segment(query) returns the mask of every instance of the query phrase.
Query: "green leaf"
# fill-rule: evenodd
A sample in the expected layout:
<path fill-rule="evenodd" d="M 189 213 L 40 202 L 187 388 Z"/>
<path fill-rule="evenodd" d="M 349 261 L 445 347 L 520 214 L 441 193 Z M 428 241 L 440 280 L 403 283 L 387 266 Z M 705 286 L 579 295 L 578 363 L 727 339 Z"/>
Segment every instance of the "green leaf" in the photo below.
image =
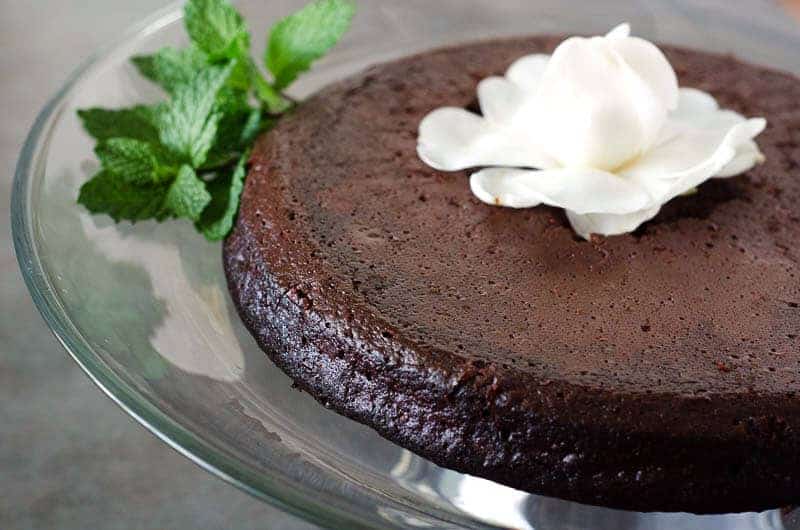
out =
<path fill-rule="evenodd" d="M 221 114 L 217 112 L 213 112 L 218 94 L 231 72 L 234 65 L 233 61 L 225 66 L 210 66 L 199 71 L 190 83 L 177 87 L 172 99 L 166 108 L 159 116 L 160 142 L 177 156 L 194 167 L 199 167 L 203 165 L 214 140 Z"/>
<path fill-rule="evenodd" d="M 106 214 L 110 216 L 117 222 L 124 220 L 136 221 L 148 219 L 164 220 L 167 216 L 163 206 L 168 189 L 166 185 L 158 185 L 145 187 L 134 185 L 106 171 L 101 171 L 88 181 L 82 185 L 79 193 L 78 202 L 83 205 L 93 214 Z"/>
<path fill-rule="evenodd" d="M 249 146 L 255 141 L 258 135 L 266 124 L 262 117 L 260 109 L 252 109 L 248 115 L 240 133 L 240 137 L 239 141 L 241 146 Z"/>
<path fill-rule="evenodd" d="M 205 162 L 202 167 L 206 169 L 218 167 L 233 162 L 238 158 L 245 146 L 241 142 L 243 129 L 246 125 L 247 114 L 237 114 L 235 115 L 227 115 L 220 121 L 215 140 L 213 146 L 209 152 Z"/>
<path fill-rule="evenodd" d="M 251 64 L 251 78 L 257 96 L 264 105 L 270 114 L 277 115 L 287 111 L 292 107 L 293 103 L 265 80 L 254 64 Z"/>
<path fill-rule="evenodd" d="M 208 155 L 206 162 L 202 168 L 208 170 L 219 168 L 230 164 L 240 158 L 244 150 L 251 146 L 259 134 L 274 124 L 274 120 L 264 119 L 260 109 L 253 109 L 247 114 L 234 117 L 228 116 L 220 122 L 220 126 L 215 143 Z"/>
<path fill-rule="evenodd" d="M 248 92 L 252 89 L 252 79 L 250 71 L 249 72 L 248 62 L 253 60 L 249 56 L 245 56 L 236 60 L 236 63 L 227 82 L 227 87 L 237 90 Z"/>
<path fill-rule="evenodd" d="M 251 143 L 244 141 L 247 126 L 252 126 L 251 122 L 254 114 L 260 120 L 261 110 L 250 106 L 248 93 L 225 86 L 219 93 L 215 107 L 216 111 L 222 114 L 213 144 L 206 161 L 202 167 L 207 168 L 214 168 L 231 162 L 235 162 L 241 154 L 243 149 Z"/>
<path fill-rule="evenodd" d="M 294 81 L 301 72 L 308 70 L 313 62 L 320 58 L 336 44 L 347 30 L 355 13 L 355 5 L 349 0 L 316 0 L 299 11 L 278 22 L 272 29 L 268 41 L 265 59 L 266 66 L 274 76 L 275 81 L 274 85 L 277 90 L 282 90 Z"/>
<path fill-rule="evenodd" d="M 215 60 L 222 58 L 239 58 L 249 49 L 249 35 L 243 19 L 227 0 L 189 0 L 185 7 L 185 22 L 187 31 L 195 45 L 207 53 Z"/>
<path fill-rule="evenodd" d="M 123 137 L 150 142 L 157 142 L 159 137 L 156 125 L 156 107 L 140 105 L 132 107 L 114 110 L 99 108 L 93 108 L 78 110 L 78 115 L 81 120 L 86 131 L 97 140 L 104 140 L 116 137 Z"/>
<path fill-rule="evenodd" d="M 173 94 L 178 86 L 190 83 L 194 78 L 198 71 L 209 65 L 209 60 L 205 53 L 193 45 L 179 50 L 169 47 L 163 48 L 153 55 L 137 56 L 131 59 L 142 75 L 160 86 L 169 93 Z"/>
<path fill-rule="evenodd" d="M 175 217 L 189 219 L 195 221 L 199 219 L 201 214 L 211 200 L 211 196 L 207 190 L 205 184 L 190 166 L 184 164 L 179 170 L 165 197 L 164 204 L 165 210 Z"/>
<path fill-rule="evenodd" d="M 233 87 L 229 85 L 224 85 L 219 92 L 215 104 L 215 111 L 225 114 L 248 114 L 251 109 L 248 92 Z"/>
<path fill-rule="evenodd" d="M 212 113 L 209 117 L 204 126 L 200 131 L 195 143 L 194 148 L 191 154 L 191 158 L 193 167 L 201 167 L 205 162 L 217 136 L 220 122 L 223 116 L 223 113 Z"/>
<path fill-rule="evenodd" d="M 196 222 L 211 199 L 204 182 L 198 178 L 195 172 L 191 167 L 184 164 L 171 184 L 161 183 L 149 186 L 133 184 L 107 171 L 101 171 L 81 187 L 78 202 L 95 214 L 108 214 L 117 222 L 124 220 L 136 221 L 148 219 L 162 220 L 168 217 L 187 218 Z"/>
<path fill-rule="evenodd" d="M 130 60 L 138 70 L 139 74 L 148 79 L 158 83 L 159 77 L 155 64 L 157 55 L 166 50 L 166 47 L 155 54 L 134 56 L 130 58 Z"/>
<path fill-rule="evenodd" d="M 208 184 L 212 199 L 207 208 L 203 211 L 202 216 L 196 224 L 197 229 L 202 232 L 209 241 L 218 241 L 224 239 L 233 227 L 238 209 L 241 194 L 246 173 L 246 164 L 250 154 L 248 149 L 241 157 L 234 170 L 218 177 Z"/>
<path fill-rule="evenodd" d="M 148 143 L 128 138 L 113 138 L 99 142 L 95 149 L 97 155 L 102 164 L 104 170 L 111 173 L 126 182 L 137 185 L 144 185 L 158 183 L 164 175 L 158 160 L 155 150 Z"/>

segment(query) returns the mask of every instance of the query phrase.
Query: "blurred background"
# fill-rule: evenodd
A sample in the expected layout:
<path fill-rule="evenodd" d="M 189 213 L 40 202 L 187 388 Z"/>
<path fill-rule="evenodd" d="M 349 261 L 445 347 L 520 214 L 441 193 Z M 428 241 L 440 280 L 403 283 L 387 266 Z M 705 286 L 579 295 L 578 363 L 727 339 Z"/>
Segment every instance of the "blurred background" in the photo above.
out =
<path fill-rule="evenodd" d="M 152 11 L 169 3 L 164 0 L 0 0 L 0 169 L 0 391 L 0 529 L 176 529 L 259 528 L 300 530 L 312 527 L 263 504 L 206 473 L 164 445 L 122 412 L 89 381 L 49 332 L 31 302 L 20 276 L 12 248 L 9 221 L 9 197 L 14 167 L 22 142 L 38 111 L 77 65 L 97 48 Z M 800 21 L 800 0 L 781 0 L 786 12 Z M 724 0 L 737 3 L 756 14 L 766 0 Z"/>
<path fill-rule="evenodd" d="M 789 13 L 799 21 L 800 21 L 800 0 L 783 0 L 783 4 Z"/>

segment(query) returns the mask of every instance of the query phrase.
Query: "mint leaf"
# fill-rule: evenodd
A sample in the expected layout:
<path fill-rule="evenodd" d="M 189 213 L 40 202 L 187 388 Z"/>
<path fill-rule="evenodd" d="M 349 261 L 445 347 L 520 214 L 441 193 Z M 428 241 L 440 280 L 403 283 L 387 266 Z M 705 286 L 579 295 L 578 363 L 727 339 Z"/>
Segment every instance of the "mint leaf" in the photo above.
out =
<path fill-rule="evenodd" d="M 316 0 L 299 11 L 287 17 L 276 24 L 270 34 L 265 59 L 266 66 L 274 76 L 274 85 L 277 90 L 282 90 L 294 81 L 301 72 L 308 70 L 313 62 L 321 57 L 336 44 L 347 30 L 355 13 L 355 5 L 349 0 Z"/>
<path fill-rule="evenodd" d="M 164 111 L 159 114 L 159 127 L 161 144 L 194 167 L 202 166 L 215 138 L 221 114 L 217 112 L 212 112 L 219 92 L 231 73 L 234 63 L 232 62 L 223 67 L 211 66 L 199 71 L 189 84 L 177 87 L 171 101 Z"/>
<path fill-rule="evenodd" d="M 163 177 L 155 151 L 150 144 L 139 140 L 127 138 L 113 138 L 99 142 L 94 150 L 102 164 L 104 170 L 130 184 L 143 185 L 157 183 Z"/>
<path fill-rule="evenodd" d="M 78 202 L 86 207 L 92 214 L 107 214 L 117 222 L 123 220 L 138 221 L 152 218 L 160 221 L 170 217 L 187 218 L 194 221 L 198 220 L 211 199 L 203 181 L 199 179 L 191 167 L 185 165 L 180 168 L 177 175 L 171 184 L 157 184 L 149 186 L 137 185 L 107 171 L 101 171 L 82 186 L 79 193 Z"/>
<path fill-rule="evenodd" d="M 213 63 L 207 54 L 192 44 L 188 47 L 183 49 L 177 49 L 166 47 L 151 55 L 134 56 L 131 60 L 137 68 L 141 75 L 159 85 L 171 95 L 179 85 L 190 83 L 198 71 L 203 68 Z M 228 81 L 231 88 L 247 91 L 251 88 L 250 74 L 246 61 L 240 61 L 234 68 Z"/>
<path fill-rule="evenodd" d="M 233 89 L 248 92 L 251 90 L 252 84 L 252 78 L 250 70 L 247 63 L 252 60 L 249 56 L 245 56 L 236 60 L 235 65 L 226 85 Z"/>
<path fill-rule="evenodd" d="M 256 140 L 257 136 L 269 126 L 269 121 L 262 119 L 261 112 L 257 109 L 253 109 L 249 114 L 241 130 L 240 135 L 239 142 L 241 146 L 249 146 Z"/>
<path fill-rule="evenodd" d="M 260 122 L 261 110 L 250 106 L 248 93 L 225 86 L 218 95 L 214 111 L 221 113 L 222 117 L 219 122 L 213 145 L 202 168 L 215 168 L 236 161 L 243 151 L 250 143 L 245 129 L 253 124 L 247 125 L 255 119 Z"/>
<path fill-rule="evenodd" d="M 267 130 L 273 126 L 276 120 L 263 117 L 260 109 L 252 109 L 250 113 L 237 122 L 228 124 L 221 122 L 214 147 L 209 153 L 203 168 L 209 170 L 226 166 L 240 158 L 243 151 L 253 144 L 259 134 Z"/>
<path fill-rule="evenodd" d="M 179 218 L 187 218 L 194 221 L 198 220 L 201 214 L 211 200 L 211 196 L 207 190 L 204 182 L 200 180 L 194 170 L 189 165 L 183 165 L 178 172 L 164 199 L 164 209 L 172 215 Z"/>
<path fill-rule="evenodd" d="M 266 81 L 256 67 L 255 64 L 251 64 L 251 77 L 257 96 L 270 114 L 277 115 L 287 111 L 292 107 L 292 101 L 287 98 L 278 90 Z"/>
<path fill-rule="evenodd" d="M 131 59 L 141 74 L 160 86 L 170 94 L 174 93 L 178 86 L 190 83 L 201 69 L 208 66 L 209 62 L 205 53 L 194 46 L 190 46 L 184 49 L 179 50 L 169 47 L 163 48 L 153 55 L 137 56 Z"/>
<path fill-rule="evenodd" d="M 132 61 L 141 74 L 163 88 L 171 97 L 166 103 L 113 110 L 98 108 L 80 110 L 78 114 L 87 132 L 98 141 L 95 150 L 103 169 L 81 187 L 78 199 L 91 213 L 106 213 L 117 221 L 179 217 L 194 220 L 196 228 L 212 241 L 223 239 L 233 227 L 244 182 L 249 151 L 258 134 L 272 126 L 279 115 L 291 109 L 296 103 L 281 91 L 334 45 L 349 26 L 355 10 L 352 0 L 317 0 L 275 25 L 268 39 L 265 62 L 272 75 L 270 83 L 250 55 L 250 39 L 243 19 L 227 0 L 186 0 L 185 22 L 192 44 L 185 49 L 164 48 L 153 54 L 133 57 Z"/>
<path fill-rule="evenodd" d="M 125 137 L 150 142 L 157 142 L 159 137 L 158 131 L 155 124 L 156 107 L 140 105 L 132 107 L 115 110 L 99 108 L 93 108 L 78 110 L 78 115 L 81 120 L 86 131 L 97 140 L 104 140 L 115 137 Z"/>
<path fill-rule="evenodd" d="M 196 224 L 197 229 L 202 232 L 209 241 L 218 241 L 224 239 L 232 228 L 235 220 L 246 173 L 246 164 L 250 154 L 249 151 L 242 155 L 234 170 L 218 177 L 209 183 L 208 187 L 212 198 L 208 206 L 203 212 L 201 218 Z"/>
<path fill-rule="evenodd" d="M 227 115 L 230 114 L 236 115 L 249 113 L 251 109 L 248 92 L 233 87 L 229 85 L 224 85 L 217 94 L 214 110 Z"/>
<path fill-rule="evenodd" d="M 106 171 L 101 171 L 88 181 L 82 185 L 79 193 L 78 202 L 87 208 L 92 214 L 106 214 L 110 216 L 117 222 L 127 220 L 134 222 L 146 219 L 154 218 L 160 221 L 167 217 L 166 213 L 163 208 L 164 200 L 167 193 L 167 186 L 163 185 L 144 187 L 134 185 Z"/>
<path fill-rule="evenodd" d="M 185 7 L 185 22 L 187 31 L 194 44 L 209 55 L 215 60 L 222 58 L 239 58 L 249 49 L 249 35 L 245 24 L 241 16 L 227 0 L 189 0 Z"/>
<path fill-rule="evenodd" d="M 247 124 L 248 114 L 235 114 L 233 115 L 225 115 L 219 124 L 213 145 L 206 158 L 203 168 L 214 168 L 234 162 L 238 158 L 242 151 L 246 146 L 242 141 L 244 129 Z"/>

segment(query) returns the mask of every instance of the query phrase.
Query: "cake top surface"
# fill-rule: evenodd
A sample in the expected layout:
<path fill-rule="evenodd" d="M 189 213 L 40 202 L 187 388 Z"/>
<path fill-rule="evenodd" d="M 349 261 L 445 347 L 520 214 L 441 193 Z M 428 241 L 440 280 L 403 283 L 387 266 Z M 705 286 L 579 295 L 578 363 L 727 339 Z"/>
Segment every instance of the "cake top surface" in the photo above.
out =
<path fill-rule="evenodd" d="M 320 290 L 330 310 L 347 305 L 378 321 L 428 362 L 447 368 L 462 362 L 493 364 L 524 379 L 563 381 L 589 388 L 659 394 L 706 395 L 751 392 L 793 394 L 800 386 L 800 271 L 795 243 L 800 240 L 800 121 L 800 83 L 788 75 L 732 61 L 726 57 L 664 48 L 682 84 L 712 93 L 722 104 L 743 114 L 765 116 L 770 125 L 758 141 L 768 161 L 739 177 L 705 182 L 696 194 L 672 200 L 657 217 L 634 233 L 586 242 L 575 237 L 561 211 L 545 207 L 517 210 L 482 205 L 470 192 L 467 172 L 444 173 L 427 167 L 416 155 L 416 130 L 421 119 L 434 108 L 451 105 L 475 109 L 475 86 L 480 79 L 501 73 L 518 57 L 533 50 L 550 52 L 560 39 L 536 38 L 466 46 L 414 57 L 374 69 L 320 93 L 283 120 L 258 146 L 245 194 L 243 217 L 256 212 L 294 244 L 280 260 L 277 276 L 311 291 Z"/>

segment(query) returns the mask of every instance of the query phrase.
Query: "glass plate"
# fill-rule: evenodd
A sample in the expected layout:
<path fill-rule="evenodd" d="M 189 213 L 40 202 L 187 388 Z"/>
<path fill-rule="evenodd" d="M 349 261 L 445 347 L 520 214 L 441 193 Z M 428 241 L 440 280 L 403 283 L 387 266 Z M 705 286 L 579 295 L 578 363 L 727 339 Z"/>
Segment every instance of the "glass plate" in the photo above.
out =
<path fill-rule="evenodd" d="M 14 240 L 20 265 L 34 301 L 59 340 L 102 390 L 153 433 L 201 466 L 254 495 L 328 528 L 422 528 L 615 529 L 633 528 L 696 529 L 773 529 L 794 526 L 790 511 L 701 517 L 684 514 L 642 514 L 597 508 L 527 494 L 438 467 L 379 437 L 371 430 L 328 411 L 307 395 L 292 389 L 290 380 L 269 362 L 240 323 L 228 297 L 221 265 L 220 246 L 205 242 L 188 223 L 113 225 L 106 216 L 91 217 L 75 203 L 78 187 L 96 168 L 90 139 L 82 132 L 74 109 L 93 105 L 118 106 L 159 98 L 158 91 L 138 77 L 126 58 L 184 40 L 180 6 L 174 4 L 126 34 L 114 45 L 84 64 L 41 112 L 24 147 L 16 173 L 12 202 Z M 502 35 L 546 33 L 602 33 L 622 21 L 632 22 L 635 32 L 654 39 L 719 51 L 732 51 L 744 58 L 798 72 L 798 29 L 765 2 L 706 1 L 701 7 L 687 0 L 582 2 L 491 0 L 363 0 L 353 30 L 333 54 L 317 65 L 292 91 L 300 98 L 369 64 L 444 44 Z M 268 25 L 302 4 L 300 0 L 252 0 L 238 3 L 251 23 L 258 54 Z"/>

